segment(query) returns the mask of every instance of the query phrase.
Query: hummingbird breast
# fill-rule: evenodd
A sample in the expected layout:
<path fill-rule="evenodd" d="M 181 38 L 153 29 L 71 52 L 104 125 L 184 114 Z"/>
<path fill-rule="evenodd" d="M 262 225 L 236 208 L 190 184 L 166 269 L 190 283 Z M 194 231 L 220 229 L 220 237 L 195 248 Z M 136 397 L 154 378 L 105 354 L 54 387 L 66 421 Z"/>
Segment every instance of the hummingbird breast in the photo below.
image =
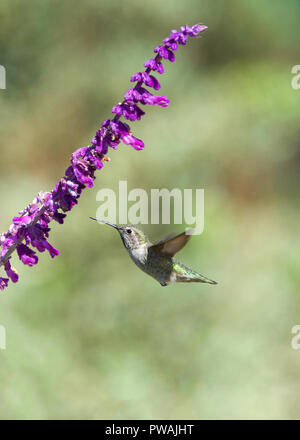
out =
<path fill-rule="evenodd" d="M 147 245 L 145 244 L 135 248 L 131 249 L 128 251 L 132 259 L 138 266 L 142 268 L 145 266 L 147 258 L 148 252 Z"/>
<path fill-rule="evenodd" d="M 143 245 L 135 249 L 131 249 L 129 253 L 132 259 L 137 266 L 146 273 L 156 279 L 160 283 L 165 285 L 172 281 L 173 281 L 173 259 L 153 250 L 149 250 L 148 244 Z"/>

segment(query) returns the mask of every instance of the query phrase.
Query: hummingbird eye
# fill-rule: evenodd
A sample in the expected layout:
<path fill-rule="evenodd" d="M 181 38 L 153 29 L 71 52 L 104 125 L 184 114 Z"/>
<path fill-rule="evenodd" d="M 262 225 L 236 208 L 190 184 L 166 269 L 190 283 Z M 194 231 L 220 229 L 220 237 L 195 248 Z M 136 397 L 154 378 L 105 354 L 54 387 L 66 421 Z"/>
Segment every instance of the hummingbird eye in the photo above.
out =
<path fill-rule="evenodd" d="M 129 235 L 130 233 L 131 235 L 132 231 L 131 229 L 127 229 L 126 231 Z"/>

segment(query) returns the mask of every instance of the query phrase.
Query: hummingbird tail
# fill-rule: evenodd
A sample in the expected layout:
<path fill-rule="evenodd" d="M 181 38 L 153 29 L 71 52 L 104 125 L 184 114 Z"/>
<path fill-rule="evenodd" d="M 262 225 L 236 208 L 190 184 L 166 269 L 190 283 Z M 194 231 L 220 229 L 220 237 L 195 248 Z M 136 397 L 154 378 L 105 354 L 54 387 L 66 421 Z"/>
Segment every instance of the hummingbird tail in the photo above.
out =
<path fill-rule="evenodd" d="M 214 285 L 218 284 L 217 282 L 204 276 L 197 272 L 189 268 L 181 263 L 177 263 L 174 268 L 176 273 L 176 282 L 183 282 L 187 283 L 192 282 L 206 283 Z"/>
<path fill-rule="evenodd" d="M 184 283 L 193 282 L 206 283 L 214 285 L 218 284 L 217 282 L 206 277 L 197 275 L 199 276 L 195 277 L 176 277 L 176 282 L 186 282 Z"/>

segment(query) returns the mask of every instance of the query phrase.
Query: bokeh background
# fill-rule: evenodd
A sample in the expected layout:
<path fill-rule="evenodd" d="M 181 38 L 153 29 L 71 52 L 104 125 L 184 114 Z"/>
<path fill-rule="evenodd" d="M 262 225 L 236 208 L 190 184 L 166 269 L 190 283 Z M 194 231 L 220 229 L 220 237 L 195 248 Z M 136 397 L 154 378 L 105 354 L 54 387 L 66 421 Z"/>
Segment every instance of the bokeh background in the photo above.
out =
<path fill-rule="evenodd" d="M 150 108 L 143 120 L 132 125 L 135 135 L 145 140 L 146 148 L 140 153 L 123 144 L 110 154 L 112 161 L 99 172 L 94 188 L 86 191 L 63 225 L 53 225 L 51 243 L 62 252 L 55 260 L 41 253 L 39 266 L 27 268 L 14 258 L 21 280 L 0 295 L 0 324 L 6 327 L 8 349 L 0 351 L 0 419 L 41 419 L 129 419 L 300 418 L 300 352 L 291 348 L 291 327 L 300 323 L 299 190 L 300 154 L 300 92 L 291 87 L 293 65 L 300 64 L 299 0 L 265 2 L 232 0 L 130 1 L 88 0 L 84 2 L 49 0 L 40 1 L 2 0 L 0 8 L 0 64 L 7 68 L 7 90 L 0 90 L 0 146 L 1 150 L 0 231 L 7 230 L 12 217 L 32 200 L 39 190 L 50 190 L 63 174 L 73 150 L 87 144 L 102 121 L 110 116 L 111 107 L 120 101 L 129 84 L 129 77 L 141 68 L 159 42 L 182 24 L 205 23 L 209 28 L 200 40 L 193 39 L 178 51 L 175 64 L 165 63 L 166 74 L 160 77 L 163 93 L 172 101 L 168 109 Z M 116 232 L 87 220 L 100 207 L 95 195 L 102 188 L 118 189 L 118 180 L 128 180 L 128 188 L 205 188 L 205 232 L 200 236 L 195 236 L 180 254 L 182 261 L 219 282 L 219 286 L 193 285 L 173 285 L 164 289 L 136 268 L 127 255 Z M 182 231 L 182 225 L 148 225 L 143 228 L 153 240 L 166 233 Z"/>

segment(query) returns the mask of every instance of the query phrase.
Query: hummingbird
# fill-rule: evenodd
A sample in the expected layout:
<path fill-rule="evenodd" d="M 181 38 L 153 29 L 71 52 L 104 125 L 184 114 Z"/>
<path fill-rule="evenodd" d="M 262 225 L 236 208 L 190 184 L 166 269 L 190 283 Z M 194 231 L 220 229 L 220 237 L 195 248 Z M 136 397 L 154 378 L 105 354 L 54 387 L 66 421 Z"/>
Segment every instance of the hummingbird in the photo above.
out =
<path fill-rule="evenodd" d="M 166 286 L 173 282 L 196 282 L 212 284 L 218 283 L 206 277 L 186 266 L 173 258 L 175 254 L 181 250 L 192 236 L 184 232 L 176 236 L 168 236 L 154 243 L 151 243 L 145 233 L 139 228 L 133 225 L 124 225 L 120 226 L 109 222 L 90 217 L 93 220 L 110 226 L 116 229 L 119 233 L 125 247 L 134 263 L 143 271 L 159 282 L 162 286 Z"/>

